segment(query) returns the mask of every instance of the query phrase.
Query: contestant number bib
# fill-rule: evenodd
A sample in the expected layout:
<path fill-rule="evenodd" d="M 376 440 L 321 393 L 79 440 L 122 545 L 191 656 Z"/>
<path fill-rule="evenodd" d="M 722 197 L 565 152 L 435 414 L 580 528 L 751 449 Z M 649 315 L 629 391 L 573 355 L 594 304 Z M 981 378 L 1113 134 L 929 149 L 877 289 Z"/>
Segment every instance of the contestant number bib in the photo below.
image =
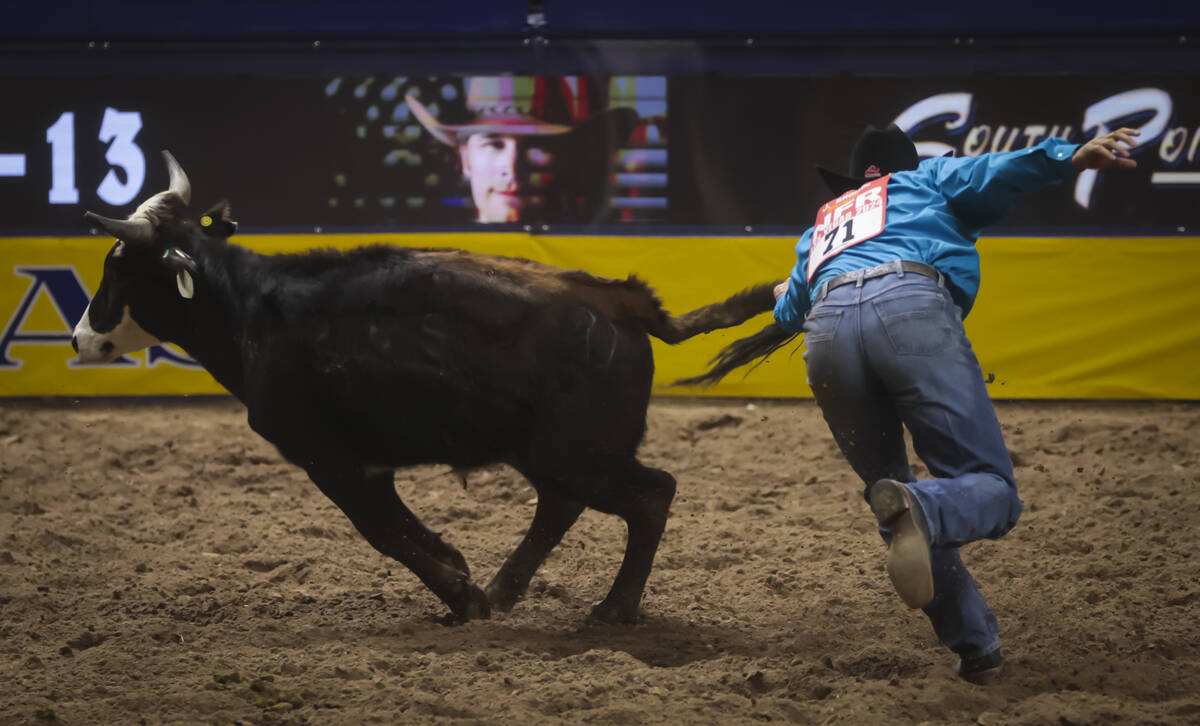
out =
<path fill-rule="evenodd" d="M 818 211 L 813 230 L 812 241 L 808 260 L 806 280 L 810 282 L 821 265 L 844 250 L 879 234 L 886 224 L 887 184 L 892 175 L 888 174 L 870 182 L 823 205 Z"/>

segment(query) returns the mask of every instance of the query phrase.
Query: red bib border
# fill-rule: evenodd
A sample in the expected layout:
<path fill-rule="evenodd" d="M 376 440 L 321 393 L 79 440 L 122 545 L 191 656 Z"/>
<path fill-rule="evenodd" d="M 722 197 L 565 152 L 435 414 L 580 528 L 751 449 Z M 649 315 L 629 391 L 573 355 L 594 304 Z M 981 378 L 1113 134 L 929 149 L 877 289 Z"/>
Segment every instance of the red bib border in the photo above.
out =
<path fill-rule="evenodd" d="M 887 186 L 891 173 L 865 184 L 858 189 L 850 191 L 823 205 L 818 211 L 814 225 L 805 281 L 811 282 L 817 270 L 827 261 L 850 247 L 872 238 L 882 232 L 886 224 Z"/>

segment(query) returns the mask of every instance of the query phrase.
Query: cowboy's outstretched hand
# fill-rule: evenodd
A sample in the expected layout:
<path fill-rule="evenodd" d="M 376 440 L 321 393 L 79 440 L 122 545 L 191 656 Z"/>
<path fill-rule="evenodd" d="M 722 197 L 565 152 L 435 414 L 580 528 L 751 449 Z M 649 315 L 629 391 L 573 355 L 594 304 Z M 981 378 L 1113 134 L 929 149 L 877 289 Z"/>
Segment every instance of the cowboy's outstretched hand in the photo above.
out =
<path fill-rule="evenodd" d="M 1079 147 L 1072 156 L 1071 161 L 1076 170 L 1093 169 L 1103 169 L 1111 167 L 1126 168 L 1133 168 L 1137 166 L 1137 162 L 1129 157 L 1131 148 L 1137 144 L 1133 137 L 1140 136 L 1140 131 L 1130 128 L 1122 128 L 1096 137 Z"/>
<path fill-rule="evenodd" d="M 789 285 L 790 280 L 784 280 L 775 286 L 773 291 L 775 299 L 777 300 L 787 292 Z"/>

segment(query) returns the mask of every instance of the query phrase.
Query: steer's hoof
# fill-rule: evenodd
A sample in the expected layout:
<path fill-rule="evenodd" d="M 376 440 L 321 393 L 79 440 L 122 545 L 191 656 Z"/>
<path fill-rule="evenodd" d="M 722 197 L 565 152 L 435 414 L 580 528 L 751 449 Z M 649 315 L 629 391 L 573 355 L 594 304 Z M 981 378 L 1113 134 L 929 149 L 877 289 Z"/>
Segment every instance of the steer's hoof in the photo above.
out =
<path fill-rule="evenodd" d="M 435 551 L 434 557 L 443 564 L 463 574 L 463 576 L 469 579 L 470 575 L 470 569 L 463 555 L 454 547 L 444 542 L 441 542 L 442 548 L 440 551 Z"/>
<path fill-rule="evenodd" d="M 593 608 L 587 619 L 588 625 L 601 624 L 636 624 L 640 618 L 637 606 L 632 606 L 613 604 L 606 601 L 600 603 Z"/>
<path fill-rule="evenodd" d="M 487 596 L 481 589 L 468 582 L 462 584 L 462 591 L 453 598 L 453 602 L 445 599 L 446 604 L 450 606 L 452 612 L 435 620 L 443 625 L 455 625 L 464 623 L 471 620 L 486 619 L 490 617 L 491 609 Z"/>
<path fill-rule="evenodd" d="M 489 619 L 491 612 L 491 606 L 488 598 L 484 591 L 473 585 L 469 585 L 467 593 L 468 597 L 465 612 L 465 618 L 469 620 L 474 619 Z"/>

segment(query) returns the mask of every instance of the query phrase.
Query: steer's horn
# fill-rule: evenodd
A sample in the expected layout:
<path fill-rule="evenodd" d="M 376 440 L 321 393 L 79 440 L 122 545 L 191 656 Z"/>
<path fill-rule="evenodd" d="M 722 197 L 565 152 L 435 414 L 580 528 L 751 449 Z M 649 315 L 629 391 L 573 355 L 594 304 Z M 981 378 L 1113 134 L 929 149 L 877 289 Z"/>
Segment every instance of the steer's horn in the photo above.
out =
<path fill-rule="evenodd" d="M 185 205 L 189 205 L 191 196 L 190 183 L 186 174 L 171 153 L 164 149 L 162 153 L 167 164 L 169 173 L 169 191 L 176 193 L 183 201 Z"/>
<path fill-rule="evenodd" d="M 89 211 L 85 213 L 85 218 L 94 224 L 100 227 L 113 236 L 130 244 L 148 244 L 153 241 L 154 233 L 154 228 L 151 222 L 142 215 L 128 220 L 118 220 L 104 217 Z"/>

